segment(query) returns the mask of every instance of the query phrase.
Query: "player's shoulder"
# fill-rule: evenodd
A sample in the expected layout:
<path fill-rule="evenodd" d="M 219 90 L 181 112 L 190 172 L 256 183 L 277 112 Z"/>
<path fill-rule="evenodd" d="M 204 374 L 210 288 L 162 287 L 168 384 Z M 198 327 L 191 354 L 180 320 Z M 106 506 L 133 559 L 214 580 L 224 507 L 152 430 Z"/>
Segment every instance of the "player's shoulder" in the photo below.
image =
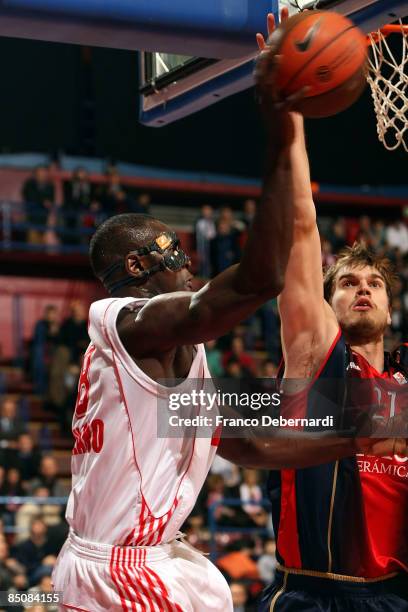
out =
<path fill-rule="evenodd" d="M 91 324 L 93 323 L 106 321 L 110 319 L 116 320 L 119 313 L 124 309 L 129 309 L 129 311 L 137 309 L 144 305 L 147 300 L 143 298 L 125 297 L 109 297 L 93 302 L 90 307 L 89 314 L 89 320 Z"/>

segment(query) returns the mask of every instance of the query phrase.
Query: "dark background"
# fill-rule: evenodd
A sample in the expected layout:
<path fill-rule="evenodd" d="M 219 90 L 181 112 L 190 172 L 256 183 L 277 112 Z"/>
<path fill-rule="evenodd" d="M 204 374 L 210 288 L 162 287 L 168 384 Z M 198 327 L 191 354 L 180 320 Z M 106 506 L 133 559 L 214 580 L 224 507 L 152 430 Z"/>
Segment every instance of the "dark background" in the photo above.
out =
<path fill-rule="evenodd" d="M 196 114 L 163 128 L 149 128 L 138 123 L 138 62 L 136 53 L 109 49 L 87 49 L 79 46 L 0 38 L 0 49 L 2 84 L 0 99 L 0 151 L 5 152 L 33 151 L 90 155 L 161 167 L 260 176 L 264 149 L 263 134 L 252 90 L 237 95 Z M 337 184 L 375 185 L 406 184 L 407 152 L 387 152 L 377 140 L 374 115 L 369 89 L 353 108 L 335 117 L 307 122 L 307 131 L 313 179 L 322 182 Z"/>

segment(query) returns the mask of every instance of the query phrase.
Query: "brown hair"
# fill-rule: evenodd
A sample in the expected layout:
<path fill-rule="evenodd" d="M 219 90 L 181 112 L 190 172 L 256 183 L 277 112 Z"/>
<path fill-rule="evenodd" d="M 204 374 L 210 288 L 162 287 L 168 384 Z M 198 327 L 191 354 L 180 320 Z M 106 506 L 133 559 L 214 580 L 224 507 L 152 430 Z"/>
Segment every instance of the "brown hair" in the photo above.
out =
<path fill-rule="evenodd" d="M 378 255 L 369 250 L 363 243 L 355 242 L 352 247 L 347 247 L 340 252 L 335 263 L 330 266 L 325 272 L 324 277 L 324 297 L 329 303 L 333 295 L 335 279 L 340 269 L 346 266 L 357 268 L 368 266 L 375 268 L 384 279 L 390 307 L 392 302 L 392 291 L 395 283 L 398 278 L 394 271 L 393 265 L 389 259 Z"/>

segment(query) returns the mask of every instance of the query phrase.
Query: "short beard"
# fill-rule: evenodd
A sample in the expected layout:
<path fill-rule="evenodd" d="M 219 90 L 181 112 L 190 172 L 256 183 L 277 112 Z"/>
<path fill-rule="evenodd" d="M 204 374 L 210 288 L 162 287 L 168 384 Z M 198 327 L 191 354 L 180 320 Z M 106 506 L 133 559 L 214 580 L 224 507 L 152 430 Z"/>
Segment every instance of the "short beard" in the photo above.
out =
<path fill-rule="evenodd" d="M 366 344 L 380 340 L 382 338 L 387 327 L 387 322 L 385 321 L 378 322 L 370 317 L 366 317 L 359 320 L 348 323 L 339 322 L 341 328 L 347 343 L 357 345 Z"/>

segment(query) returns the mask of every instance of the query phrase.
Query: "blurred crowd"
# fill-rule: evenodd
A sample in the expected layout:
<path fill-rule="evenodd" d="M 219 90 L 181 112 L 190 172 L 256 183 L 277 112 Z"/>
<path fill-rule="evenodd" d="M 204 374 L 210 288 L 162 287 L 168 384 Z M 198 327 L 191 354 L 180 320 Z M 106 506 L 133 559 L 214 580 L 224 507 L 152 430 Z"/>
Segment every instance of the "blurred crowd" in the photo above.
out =
<path fill-rule="evenodd" d="M 58 476 L 58 465 L 54 456 L 41 451 L 37 445 L 28 425 L 21 416 L 17 400 L 7 396 L 0 404 L 0 497 L 3 498 L 0 504 L 0 590 L 12 593 L 23 591 L 30 594 L 51 592 L 51 574 L 59 551 L 66 537 L 68 530 L 64 519 L 65 499 L 69 488 Z M 28 605 L 12 607 L 15 611 L 33 609 Z M 52 612 L 58 610 L 57 605 L 44 608 Z M 52 503 L 51 498 L 61 498 L 58 503 Z"/>
<path fill-rule="evenodd" d="M 39 505 L 28 499 L 25 503 L 0 502 L 0 591 L 50 592 L 50 573 L 67 530 L 63 517 L 64 505 L 47 503 L 47 498 L 67 495 L 67 484 L 58 477 L 58 465 L 53 455 L 39 445 L 19 411 L 18 401 L 9 396 L 0 403 L 0 496 L 32 496 L 45 502 Z M 205 552 L 213 552 L 219 567 L 230 583 L 235 612 L 250 612 L 256 609 L 256 598 L 264 585 L 272 581 L 276 565 L 274 536 L 265 491 L 265 473 L 255 470 L 243 470 L 217 456 L 192 514 L 183 529 L 190 543 Z M 55 196 L 47 168 L 37 168 L 23 188 L 27 222 L 31 225 L 25 238 L 33 244 L 51 244 L 55 241 L 73 245 L 85 240 L 79 230 L 85 228 L 91 230 L 109 215 L 122 212 L 149 212 L 150 196 L 145 193 L 133 198 L 122 188 L 119 176 L 113 167 L 107 172 L 105 184 L 96 187 L 91 184 L 85 170 L 78 169 L 64 187 L 64 203 L 58 208 L 53 204 Z M 28 367 L 35 392 L 52 419 L 57 421 L 62 432 L 69 432 L 83 354 L 88 343 L 87 313 L 83 304 L 73 301 L 68 316 L 62 318 L 56 305 L 48 304 L 40 320 L 36 323 L 31 341 Z M 388 256 L 395 264 L 398 277 L 394 290 L 391 327 L 386 336 L 386 347 L 391 348 L 400 341 L 408 339 L 408 228 L 404 218 L 389 222 L 364 216 L 359 218 L 343 217 L 319 217 L 323 267 L 329 266 L 342 248 L 360 239 L 379 254 Z M 280 323 L 276 300 L 270 300 L 256 314 L 225 337 L 205 343 L 209 367 L 215 377 L 238 378 L 263 378 L 266 384 L 276 376 L 281 354 L 279 335 Z M 247 199 L 239 211 L 227 205 L 216 209 L 209 205 L 204 205 L 194 227 L 197 273 L 202 279 L 211 278 L 239 260 L 257 205 L 255 200 Z M 41 612 L 41 606 L 19 608 Z"/>
<path fill-rule="evenodd" d="M 337 254 L 345 247 L 360 240 L 377 253 L 387 257 L 394 263 L 397 276 L 393 293 L 392 316 L 392 324 L 386 335 L 386 348 L 391 349 L 400 341 L 408 338 L 408 226 L 403 218 L 387 222 L 365 216 L 359 218 L 343 217 L 318 217 L 321 238 L 322 264 L 325 269 L 334 262 Z M 207 343 L 211 370 L 214 376 L 238 377 L 255 376 L 259 377 L 268 376 L 275 371 L 281 355 L 279 337 L 280 324 L 276 300 L 271 300 L 260 309 L 256 315 L 246 322 L 244 326 L 236 329 L 226 338 Z M 201 214 L 195 225 L 198 273 L 201 277 L 209 278 L 240 260 L 242 249 L 257 205 L 254 200 L 249 199 L 244 202 L 242 211 L 235 211 L 230 207 L 225 206 L 217 210 L 208 205 L 202 207 Z"/>
<path fill-rule="evenodd" d="M 54 415 L 60 426 L 61 431 L 70 431 L 72 416 L 76 398 L 77 386 L 83 355 L 89 343 L 87 324 L 88 313 L 82 301 L 74 300 L 70 306 L 70 311 L 67 317 L 61 320 L 56 306 L 50 303 L 45 307 L 43 317 L 36 323 L 30 346 L 30 354 L 29 363 L 35 393 L 43 397 L 44 401 L 44 408 Z"/>
<path fill-rule="evenodd" d="M 21 193 L 25 208 L 24 220 L 27 225 L 25 236 L 26 241 L 33 245 L 55 246 L 60 244 L 67 245 L 86 245 L 94 229 L 105 219 L 112 215 L 126 212 L 149 213 L 150 195 L 143 192 L 133 196 L 123 187 L 119 173 L 114 166 L 108 166 L 105 175 L 105 182 L 98 184 L 91 182 L 87 171 L 79 166 L 73 173 L 71 179 L 63 183 L 63 202 L 59 206 L 55 204 L 55 186 L 50 177 L 49 167 L 39 165 L 23 184 Z"/>
<path fill-rule="evenodd" d="M 7 395 L 0 405 L 0 592 L 51 593 L 51 575 L 59 551 L 67 535 L 67 526 L 64 519 L 65 504 L 64 499 L 70 490 L 67 481 L 58 477 L 58 462 L 51 452 L 42 450 L 30 428 L 30 422 L 23 419 L 16 399 Z M 218 566 L 230 584 L 236 612 L 249 612 L 256 609 L 256 598 L 265 585 L 273 579 L 276 564 L 274 537 L 263 487 L 264 474 L 256 470 L 243 470 L 220 457 L 216 457 L 203 490 L 192 513 L 183 528 L 190 544 L 203 551 L 215 553 Z M 32 607 L 28 604 L 15 610 L 57 610 L 57 606 Z"/>

